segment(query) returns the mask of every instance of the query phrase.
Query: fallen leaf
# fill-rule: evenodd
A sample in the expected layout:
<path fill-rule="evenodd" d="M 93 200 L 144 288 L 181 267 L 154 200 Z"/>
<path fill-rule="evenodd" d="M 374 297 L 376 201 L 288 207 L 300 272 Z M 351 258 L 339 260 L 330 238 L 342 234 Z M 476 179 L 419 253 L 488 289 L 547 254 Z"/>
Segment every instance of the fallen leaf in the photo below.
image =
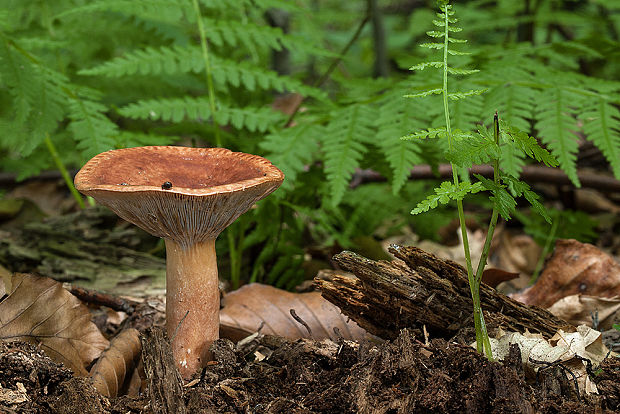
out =
<path fill-rule="evenodd" d="M 139 332 L 135 329 L 131 328 L 123 331 L 112 340 L 109 347 L 101 356 L 96 363 L 91 369 L 90 374 L 93 386 L 104 396 L 113 398 L 118 396 L 120 391 L 128 388 L 129 382 L 133 377 L 137 361 L 141 353 L 142 348 L 139 336 Z"/>
<path fill-rule="evenodd" d="M 530 278 L 535 269 L 537 263 L 542 251 L 542 249 L 534 240 L 531 236 L 524 234 L 516 233 L 505 229 L 498 234 L 493 238 L 498 240 L 496 247 L 493 253 L 493 259 L 496 266 L 509 272 L 521 273 L 519 279 L 511 280 L 503 291 L 508 291 L 512 292 L 523 289 L 528 286 Z"/>
<path fill-rule="evenodd" d="M 488 268 L 483 271 L 482 278 L 482 282 L 494 288 L 500 283 L 514 279 L 519 277 L 519 273 L 509 272 L 501 269 L 493 268 Z"/>
<path fill-rule="evenodd" d="M 0 304 L 0 341 L 23 341 L 39 345 L 53 360 L 63 363 L 78 375 L 89 375 L 84 367 L 97 358 L 108 345 L 108 341 L 103 336 L 91 320 L 89 311 L 79 300 L 62 287 L 62 284 L 51 279 L 22 273 L 14 273 L 11 279 L 12 288 L 8 296 Z"/>
<path fill-rule="evenodd" d="M 620 296 L 620 265 L 610 256 L 593 245 L 571 239 L 557 241 L 553 254 L 547 262 L 543 271 L 535 284 L 523 292 L 511 295 L 512 298 L 528 305 L 533 305 L 546 308 L 564 297 L 576 294 L 585 294 L 591 296 L 609 298 Z"/>
<path fill-rule="evenodd" d="M 577 381 L 580 393 L 597 393 L 596 386 L 587 373 L 585 360 L 591 361 L 596 366 L 607 357 L 609 351 L 602 342 L 601 333 L 583 325 L 577 327 L 577 331 L 568 333 L 560 330 L 548 341 L 538 335 L 528 333 L 524 334 L 514 333 L 500 333 L 499 338 L 490 338 L 494 358 L 502 360 L 508 355 L 511 344 L 516 344 L 520 347 L 522 361 L 526 374 L 531 377 L 535 376 L 536 372 L 550 364 L 560 362 L 573 373 Z"/>
<path fill-rule="evenodd" d="M 223 300 L 224 307 L 220 312 L 220 321 L 222 336 L 237 341 L 259 330 L 264 334 L 276 335 L 291 339 L 310 338 L 317 340 L 328 338 L 335 340 L 340 336 L 345 339 L 352 339 L 357 340 L 368 339 L 370 335 L 353 321 L 341 314 L 339 308 L 324 299 L 319 292 L 299 293 L 293 293 L 263 284 L 253 283 L 227 294 Z M 303 323 L 297 320 L 291 313 L 291 308 L 294 313 Z M 310 333 L 304 324 L 310 328 Z M 339 334 L 334 331 L 335 327 Z"/>
<path fill-rule="evenodd" d="M 591 326 L 593 315 L 596 315 L 598 322 L 597 330 L 604 331 L 612 328 L 614 321 L 620 318 L 620 297 L 616 298 L 603 298 L 584 295 L 570 295 L 559 300 L 547 309 L 556 316 L 576 326 L 583 325 Z"/>

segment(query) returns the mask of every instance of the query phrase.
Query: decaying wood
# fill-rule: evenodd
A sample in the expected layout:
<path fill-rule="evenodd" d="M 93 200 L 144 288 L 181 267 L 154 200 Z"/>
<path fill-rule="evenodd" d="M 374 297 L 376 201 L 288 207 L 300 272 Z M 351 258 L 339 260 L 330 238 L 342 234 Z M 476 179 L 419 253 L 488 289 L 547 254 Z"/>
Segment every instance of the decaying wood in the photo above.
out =
<path fill-rule="evenodd" d="M 151 412 L 155 414 L 182 414 L 186 413 L 186 408 L 183 397 L 183 383 L 179 372 L 173 360 L 171 347 L 163 328 L 157 327 L 147 329 L 142 338 L 142 343 L 143 351 L 142 356 L 147 384 L 147 392 L 150 403 Z"/>
<path fill-rule="evenodd" d="M 439 258 L 418 248 L 392 245 L 389 250 L 398 260 L 390 261 L 374 261 L 348 251 L 336 255 L 334 259 L 343 269 L 355 274 L 357 278 L 342 274 L 330 280 L 315 279 L 324 297 L 338 306 L 341 310 L 369 332 L 385 339 L 395 339 L 402 328 L 408 327 L 420 331 L 424 325 L 431 335 L 448 338 L 456 334 L 460 329 L 472 326 L 472 304 L 466 270 L 457 263 Z M 531 332 L 538 332 L 549 339 L 559 328 L 572 329 L 569 324 L 541 308 L 525 306 L 482 283 L 480 294 L 486 323 L 489 329 L 500 327 L 506 330 L 523 332 L 527 329 Z"/>

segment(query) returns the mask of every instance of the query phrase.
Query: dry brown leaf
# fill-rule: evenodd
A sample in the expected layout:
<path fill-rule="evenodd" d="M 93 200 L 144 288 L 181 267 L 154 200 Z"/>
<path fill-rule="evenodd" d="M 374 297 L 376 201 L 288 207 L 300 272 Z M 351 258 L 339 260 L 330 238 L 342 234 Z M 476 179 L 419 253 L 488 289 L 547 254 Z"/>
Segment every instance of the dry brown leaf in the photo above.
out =
<path fill-rule="evenodd" d="M 507 281 L 512 280 L 519 277 L 519 273 L 509 272 L 501 269 L 495 268 L 488 268 L 483 271 L 482 278 L 482 282 L 494 288 L 500 283 Z"/>
<path fill-rule="evenodd" d="M 597 329 L 601 331 L 611 329 L 617 318 L 620 318 L 620 297 L 616 298 L 603 298 L 584 295 L 570 295 L 559 300 L 547 309 L 556 316 L 576 326 L 581 325 L 592 326 L 592 315 L 596 313 L 598 320 L 598 325 Z"/>
<path fill-rule="evenodd" d="M 550 363 L 561 362 L 563 366 L 571 370 L 579 386 L 580 393 L 597 393 L 596 386 L 587 373 L 585 359 L 590 361 L 597 366 L 609 353 L 602 341 L 601 333 L 583 325 L 578 327 L 576 332 L 567 333 L 560 330 L 548 341 L 535 334 L 504 333 L 500 335 L 499 339 L 491 338 L 491 347 L 493 351 L 493 356 L 498 359 L 503 359 L 508 355 L 510 344 L 517 344 L 521 351 L 522 362 L 526 372 L 530 376 L 534 376 L 536 372 Z"/>
<path fill-rule="evenodd" d="M 118 396 L 120 391 L 126 389 L 133 376 L 137 362 L 142 350 L 139 333 L 136 329 L 131 328 L 123 331 L 112 340 L 109 347 L 101 356 L 97 362 L 91 369 L 90 373 L 92 384 L 102 395 L 113 398 Z"/>
<path fill-rule="evenodd" d="M 24 341 L 38 345 L 54 360 L 63 363 L 78 375 L 89 375 L 84 367 L 100 355 L 103 350 L 108 346 L 108 342 L 90 319 L 90 312 L 79 300 L 63 288 L 61 284 L 51 279 L 28 274 L 14 273 L 11 279 L 12 290 L 7 298 L 0 302 L 0 341 Z"/>
<path fill-rule="evenodd" d="M 320 292 L 293 293 L 262 284 L 254 283 L 245 286 L 226 295 L 223 300 L 224 306 L 220 313 L 220 322 L 222 335 L 233 340 L 239 340 L 259 330 L 262 324 L 261 333 L 280 336 L 291 339 L 310 338 L 318 340 L 328 338 L 335 340 L 339 337 L 334 331 L 335 327 L 343 338 L 357 340 L 369 338 L 369 334 L 355 323 L 342 315 L 337 307 L 321 297 Z M 290 309 L 311 329 L 311 335 L 303 324 L 295 319 L 291 314 Z"/>
<path fill-rule="evenodd" d="M 558 240 L 553 254 L 547 263 L 537 282 L 532 287 L 521 293 L 512 295 L 512 298 L 528 305 L 533 305 L 546 308 L 564 297 L 575 294 L 586 294 L 590 296 L 611 298 L 620 295 L 620 265 L 610 256 L 593 245 L 571 239 L 569 240 Z"/>

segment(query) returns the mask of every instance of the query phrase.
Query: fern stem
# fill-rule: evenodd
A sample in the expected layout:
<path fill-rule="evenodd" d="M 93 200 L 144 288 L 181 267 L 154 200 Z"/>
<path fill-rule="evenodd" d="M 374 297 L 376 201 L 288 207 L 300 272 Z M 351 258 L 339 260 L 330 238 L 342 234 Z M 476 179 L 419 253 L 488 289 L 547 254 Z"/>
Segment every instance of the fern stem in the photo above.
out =
<path fill-rule="evenodd" d="M 476 338 L 477 349 L 480 353 L 485 352 L 488 359 L 493 360 L 492 353 L 481 306 L 480 295 L 480 283 L 477 283 L 472 265 L 470 249 L 468 239 L 462 200 L 457 200 L 457 207 L 467 270 L 470 292 L 472 297 L 473 315 Z M 453 135 L 452 137 L 448 99 L 448 62 L 449 30 L 449 16 L 450 6 L 446 4 L 441 7 L 444 14 L 444 36 L 443 59 L 443 102 L 446 127 L 446 133 L 448 137 L 450 151 L 452 151 Z M 458 172 L 455 165 L 451 163 L 454 185 L 458 188 L 459 182 Z"/>
<path fill-rule="evenodd" d="M 46 133 L 44 140 L 49 152 L 52 157 L 64 180 L 71 193 L 81 209 L 85 208 L 84 202 L 81 196 L 75 187 L 73 181 L 70 176 L 55 147 L 48 133 Z"/>
<path fill-rule="evenodd" d="M 204 28 L 198 0 L 193 0 L 193 4 L 197 19 L 198 27 L 200 38 L 202 53 L 202 57 L 204 62 L 210 109 L 211 111 L 212 121 L 215 131 L 215 145 L 220 148 L 222 145 L 220 129 L 216 116 L 215 94 L 214 89 L 212 72 L 209 55 L 207 39 L 206 38 L 206 32 Z"/>

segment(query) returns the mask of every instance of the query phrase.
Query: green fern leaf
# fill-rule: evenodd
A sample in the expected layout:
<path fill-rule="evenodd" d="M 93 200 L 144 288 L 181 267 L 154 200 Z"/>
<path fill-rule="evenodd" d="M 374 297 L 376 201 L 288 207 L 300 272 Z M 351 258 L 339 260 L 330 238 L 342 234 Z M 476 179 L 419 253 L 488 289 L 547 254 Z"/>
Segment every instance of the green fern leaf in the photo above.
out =
<path fill-rule="evenodd" d="M 332 121 L 328 124 L 325 136 L 322 140 L 325 164 L 324 168 L 331 194 L 330 199 L 330 204 L 336 207 L 340 202 L 345 192 L 352 174 L 359 165 L 363 155 L 368 149 L 368 144 L 374 141 L 375 133 L 373 127 L 374 112 L 370 107 L 363 105 L 353 105 L 334 111 L 331 115 Z"/>
<path fill-rule="evenodd" d="M 456 92 L 448 93 L 448 97 L 452 100 L 458 100 L 466 98 L 471 96 L 480 95 L 486 92 L 488 90 L 486 89 L 479 89 L 475 90 L 471 90 L 466 92 Z"/>
<path fill-rule="evenodd" d="M 514 197 L 507 191 L 505 186 L 488 179 L 476 173 L 475 176 L 484 189 L 490 191 L 492 195 L 490 198 L 498 212 L 505 220 L 509 220 L 514 212 L 516 208 L 517 203 Z"/>
<path fill-rule="evenodd" d="M 394 95 L 389 95 L 379 110 L 376 118 L 377 140 L 380 149 L 391 168 L 392 176 L 392 191 L 394 195 L 398 193 L 407 180 L 414 165 L 423 163 L 420 154 L 419 143 L 414 141 L 400 139 L 399 135 L 406 130 L 411 130 L 424 124 L 415 118 L 420 108 L 413 105 L 402 105 L 401 101 Z"/>
<path fill-rule="evenodd" d="M 417 139 L 422 139 L 445 138 L 448 136 L 445 128 L 428 128 L 428 129 L 409 134 L 404 136 L 400 138 L 404 140 Z"/>
<path fill-rule="evenodd" d="M 546 165 L 551 167 L 555 167 L 558 165 L 558 161 L 546 150 L 540 146 L 535 138 L 530 136 L 526 133 L 513 126 L 510 125 L 500 120 L 500 126 L 501 136 L 504 140 L 508 140 L 512 142 L 527 156 L 537 161 L 542 162 Z"/>
<path fill-rule="evenodd" d="M 443 66 L 443 62 L 435 61 L 431 61 L 433 62 L 424 62 L 413 66 L 408 69 L 411 70 L 415 70 L 420 71 L 425 69 L 429 67 L 438 68 L 442 68 Z"/>
<path fill-rule="evenodd" d="M 487 129 L 483 127 L 478 134 L 465 138 L 467 139 L 454 140 L 452 146 L 452 150 L 448 152 L 447 159 L 451 162 L 463 168 L 469 168 L 474 164 L 481 164 L 488 163 L 499 158 L 500 154 L 500 147 L 495 143 L 493 135 Z"/>
<path fill-rule="evenodd" d="M 403 95 L 403 97 L 408 98 L 413 98 L 426 97 L 432 95 L 436 95 L 444 93 L 442 92 L 444 91 L 440 88 L 436 88 L 438 89 L 433 89 L 414 94 L 411 94 Z"/>
<path fill-rule="evenodd" d="M 281 187 L 287 190 L 292 190 L 294 188 L 298 174 L 303 171 L 306 166 L 311 163 L 313 156 L 316 152 L 318 145 L 318 139 L 323 133 L 319 127 L 312 125 L 298 125 L 266 136 L 258 146 L 265 151 L 265 155 L 270 161 L 284 172 L 286 178 Z"/>
<path fill-rule="evenodd" d="M 578 117 L 584 122 L 583 129 L 588 140 L 592 141 L 601 151 L 611 165 L 615 178 L 620 180 L 620 112 L 617 106 L 601 98 L 592 100 L 588 105 L 584 106 L 583 111 Z"/>
<path fill-rule="evenodd" d="M 539 94 L 537 110 L 535 114 L 536 120 L 536 127 L 539 131 L 542 142 L 550 148 L 552 153 L 557 159 L 561 168 L 568 176 L 575 186 L 580 186 L 577 175 L 576 162 L 576 154 L 578 150 L 578 139 L 572 131 L 578 130 L 575 119 L 572 116 L 571 105 L 577 104 L 580 100 L 578 96 L 559 87 L 553 87 Z"/>
<path fill-rule="evenodd" d="M 507 184 L 514 196 L 522 196 L 529 202 L 533 209 L 549 223 L 551 223 L 551 219 L 546 209 L 539 201 L 539 196 L 531 190 L 528 184 L 512 176 L 505 174 L 500 175 L 502 182 Z"/>
<path fill-rule="evenodd" d="M 212 117 L 207 97 L 194 98 L 193 97 L 153 100 L 142 100 L 128 105 L 119 109 L 119 114 L 126 117 L 136 119 L 145 119 L 169 121 L 178 123 L 185 119 L 200 121 Z M 217 116 L 218 122 L 222 124 L 229 123 L 236 128 L 264 132 L 282 121 L 284 115 L 269 108 L 248 107 L 244 108 L 239 108 L 219 106 Z"/>
<path fill-rule="evenodd" d="M 456 187 L 452 181 L 443 181 L 440 186 L 434 189 L 435 194 L 429 196 L 418 204 L 411 212 L 411 214 L 419 214 L 428 211 L 437 207 L 439 203 L 446 204 L 452 200 L 462 200 L 467 194 L 476 193 L 484 189 L 480 182 L 473 183 L 461 182 Z"/>
<path fill-rule="evenodd" d="M 78 143 L 77 147 L 81 152 L 85 158 L 90 158 L 97 154 L 114 148 L 116 137 L 118 134 L 118 127 L 105 114 L 107 108 L 103 105 L 87 96 L 82 96 L 74 95 L 69 101 L 68 108 L 71 121 L 69 127 Z"/>

